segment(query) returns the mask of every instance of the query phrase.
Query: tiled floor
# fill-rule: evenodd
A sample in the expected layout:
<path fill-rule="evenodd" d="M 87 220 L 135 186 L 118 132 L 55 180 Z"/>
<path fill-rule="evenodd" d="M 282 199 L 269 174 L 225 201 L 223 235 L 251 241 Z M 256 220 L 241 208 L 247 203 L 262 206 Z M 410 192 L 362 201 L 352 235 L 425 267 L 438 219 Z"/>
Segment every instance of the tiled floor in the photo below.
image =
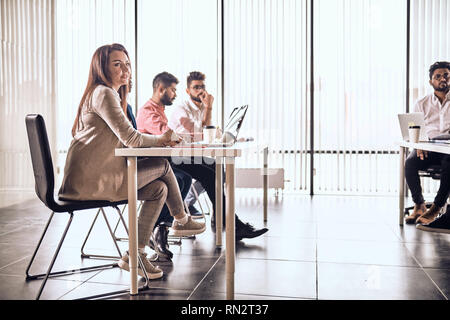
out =
<path fill-rule="evenodd" d="M 236 243 L 235 299 L 287 299 L 338 299 L 407 299 L 444 300 L 450 298 L 450 235 L 429 233 L 417 230 L 412 225 L 398 226 L 397 197 L 310 196 L 286 194 L 277 198 L 270 196 L 268 222 L 269 232 L 261 237 Z M 173 262 L 159 263 L 165 273 L 162 279 L 151 281 L 151 289 L 139 295 L 137 299 L 190 299 L 194 300 L 225 299 L 225 249 L 216 249 L 214 236 L 208 220 L 208 230 L 194 239 L 184 239 L 182 246 L 170 245 L 174 255 Z M 50 213 L 38 200 L 34 199 L 0 208 L 0 299 L 33 299 L 40 285 L 40 280 L 25 282 L 25 269 Z M 71 299 L 129 288 L 129 274 L 117 268 L 55 278 L 48 281 L 42 299 Z M 93 265 L 106 262 L 80 258 L 80 248 L 94 214 L 81 214 L 75 217 L 55 269 Z M 262 227 L 262 197 L 259 191 L 238 191 L 237 212 L 241 219 Z M 43 242 L 43 248 L 31 272 L 44 272 L 67 219 L 67 214 L 58 214 L 50 228 L 49 235 Z M 115 254 L 102 220 L 96 228 L 86 251 Z M 132 299 L 127 293 L 112 299 Z M 112 221 L 116 221 L 112 209 L 109 213 Z M 122 242 L 121 249 L 126 248 L 127 242 Z"/>

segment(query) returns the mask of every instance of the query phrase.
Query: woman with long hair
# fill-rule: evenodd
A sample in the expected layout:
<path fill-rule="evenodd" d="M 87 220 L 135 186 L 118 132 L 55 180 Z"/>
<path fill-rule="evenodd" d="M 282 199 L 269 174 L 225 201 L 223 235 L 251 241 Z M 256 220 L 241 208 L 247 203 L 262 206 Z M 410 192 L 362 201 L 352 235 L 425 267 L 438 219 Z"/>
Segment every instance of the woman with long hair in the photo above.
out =
<path fill-rule="evenodd" d="M 127 199 L 127 167 L 125 158 L 115 156 L 115 149 L 123 147 L 151 147 L 172 146 L 179 142 L 171 130 L 161 135 L 147 135 L 135 130 L 127 116 L 127 95 L 131 86 L 131 66 L 127 50 L 120 44 L 99 46 L 92 58 L 87 85 L 79 105 L 72 129 L 73 139 L 68 150 L 62 183 L 59 193 L 59 199 L 78 200 L 99 200 L 118 201 Z M 149 278 L 154 279 L 162 277 L 163 271 L 157 266 L 153 266 L 146 257 L 145 247 L 148 243 L 155 223 L 165 202 L 174 220 L 172 228 L 176 231 L 195 234 L 205 231 L 205 225 L 194 221 L 185 212 L 179 188 L 171 167 L 165 158 L 146 158 L 138 160 L 138 200 L 144 200 L 138 219 L 138 250 Z M 120 260 L 118 265 L 123 269 L 129 271 L 129 259 L 127 251 Z M 143 277 L 143 272 L 139 268 L 138 273 Z"/>

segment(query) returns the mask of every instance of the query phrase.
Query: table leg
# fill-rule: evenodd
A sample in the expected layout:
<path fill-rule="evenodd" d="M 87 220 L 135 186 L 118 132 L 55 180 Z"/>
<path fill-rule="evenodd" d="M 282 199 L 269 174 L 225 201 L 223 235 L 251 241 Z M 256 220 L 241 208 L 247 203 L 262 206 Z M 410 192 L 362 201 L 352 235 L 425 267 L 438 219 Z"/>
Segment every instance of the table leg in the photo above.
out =
<path fill-rule="evenodd" d="M 138 267 L 137 250 L 138 245 L 137 243 L 138 239 L 137 234 L 137 169 L 137 161 L 136 157 L 127 157 L 128 171 L 128 213 L 129 219 L 128 223 L 129 227 L 129 259 L 131 280 L 130 293 L 132 295 L 138 294 L 138 290 L 137 267 Z"/>
<path fill-rule="evenodd" d="M 223 211 L 223 206 L 222 202 L 223 196 L 223 164 L 222 166 L 223 158 L 218 156 L 216 159 L 216 174 L 215 178 L 216 184 L 216 188 L 215 197 L 216 207 L 214 208 L 215 212 L 214 211 L 216 222 L 216 246 L 218 247 L 222 246 L 222 237 L 223 215 L 222 217 Z"/>
<path fill-rule="evenodd" d="M 405 156 L 405 151 L 406 151 L 404 147 L 400 147 L 400 153 L 399 151 L 400 157 L 399 156 L 400 160 L 399 166 L 400 170 L 399 175 L 399 225 L 403 227 L 404 215 L 404 202 L 405 192 L 404 188 L 405 184 L 405 174 L 404 170 Z"/>
<path fill-rule="evenodd" d="M 225 161 L 226 165 L 226 204 L 226 300 L 234 300 L 234 283 L 235 261 L 235 169 L 234 158 L 228 156 Z"/>
<path fill-rule="evenodd" d="M 263 151 L 264 152 L 263 157 L 264 161 L 263 166 L 264 166 L 263 179 L 263 218 L 264 222 L 267 222 L 268 199 L 268 147 L 265 147 Z"/>

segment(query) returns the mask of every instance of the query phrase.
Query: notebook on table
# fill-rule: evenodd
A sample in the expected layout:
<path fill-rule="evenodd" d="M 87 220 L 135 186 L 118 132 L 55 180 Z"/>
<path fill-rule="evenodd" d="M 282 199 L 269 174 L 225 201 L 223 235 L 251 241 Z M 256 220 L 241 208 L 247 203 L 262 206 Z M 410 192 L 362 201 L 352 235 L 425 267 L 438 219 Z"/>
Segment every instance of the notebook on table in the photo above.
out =
<path fill-rule="evenodd" d="M 444 144 L 450 144 L 450 134 L 446 133 L 448 134 L 442 134 L 433 138 L 430 139 L 430 142 Z"/>

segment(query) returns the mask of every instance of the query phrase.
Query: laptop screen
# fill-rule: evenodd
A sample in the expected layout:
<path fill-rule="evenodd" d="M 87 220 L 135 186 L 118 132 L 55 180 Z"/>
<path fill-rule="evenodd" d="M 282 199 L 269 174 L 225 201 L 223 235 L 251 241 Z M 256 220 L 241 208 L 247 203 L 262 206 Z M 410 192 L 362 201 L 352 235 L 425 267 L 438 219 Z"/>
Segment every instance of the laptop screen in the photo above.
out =
<path fill-rule="evenodd" d="M 248 108 L 248 104 L 243 106 L 234 108 L 225 127 L 224 131 L 230 132 L 232 134 L 237 138 L 238 133 L 242 125 L 243 120 L 246 114 Z"/>

